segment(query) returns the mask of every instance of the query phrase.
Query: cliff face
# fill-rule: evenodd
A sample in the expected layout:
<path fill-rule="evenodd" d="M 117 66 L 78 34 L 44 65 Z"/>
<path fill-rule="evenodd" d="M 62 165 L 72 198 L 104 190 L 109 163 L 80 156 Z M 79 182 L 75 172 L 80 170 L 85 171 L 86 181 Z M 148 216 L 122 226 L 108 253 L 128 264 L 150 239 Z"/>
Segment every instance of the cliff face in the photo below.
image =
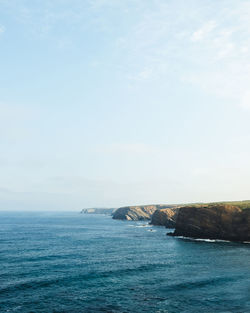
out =
<path fill-rule="evenodd" d="M 178 236 L 184 236 L 196 238 L 200 238 L 219 239 L 235 241 L 250 241 L 250 209 L 243 210 L 236 206 L 228 205 L 205 205 L 203 206 L 189 206 L 180 208 L 177 219 L 175 232 L 171 235 Z"/>
<path fill-rule="evenodd" d="M 151 225 L 164 226 L 168 228 L 175 228 L 176 224 L 177 217 L 179 209 L 180 208 L 167 208 L 163 209 L 157 210 L 153 213 L 151 221 Z"/>
<path fill-rule="evenodd" d="M 113 219 L 126 220 L 135 220 L 133 221 L 140 220 L 150 220 L 152 215 L 155 211 L 157 208 L 157 206 L 155 205 L 150 205 L 146 206 L 134 206 L 122 207 L 116 210 L 113 214 Z"/>

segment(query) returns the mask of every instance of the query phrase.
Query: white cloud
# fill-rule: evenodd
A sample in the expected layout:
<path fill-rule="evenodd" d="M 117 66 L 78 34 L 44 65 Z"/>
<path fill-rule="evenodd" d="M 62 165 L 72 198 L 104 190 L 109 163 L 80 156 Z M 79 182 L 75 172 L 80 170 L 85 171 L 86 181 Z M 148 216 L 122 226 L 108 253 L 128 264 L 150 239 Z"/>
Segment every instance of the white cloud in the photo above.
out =
<path fill-rule="evenodd" d="M 114 16 L 122 16 L 123 12 L 131 12 L 134 17 L 123 21 L 125 27 L 121 30 L 113 33 L 113 47 L 118 61 L 111 65 L 131 84 L 136 84 L 158 80 L 165 83 L 173 78 L 193 85 L 193 87 L 226 99 L 246 107 L 250 82 L 250 69 L 249 65 L 250 55 L 250 3 L 244 0 L 234 1 L 223 0 L 218 2 L 192 0 L 189 4 L 182 0 L 171 1 L 159 0 L 148 3 L 141 0 L 127 0 L 123 2 L 115 0 L 88 0 L 84 4 L 79 0 L 74 0 L 70 7 L 67 1 L 43 1 L 39 10 L 33 5 L 28 6 L 13 0 L 13 2 L 4 1 L 0 2 L 3 9 L 7 9 L 17 19 L 31 26 L 32 31 L 45 35 L 53 33 L 53 29 L 63 24 L 65 28 L 81 32 L 87 27 L 106 32 L 110 37 L 115 21 Z M 62 38 L 56 37 L 57 45 L 62 48 L 74 46 L 74 40 L 65 32 Z M 0 34 L 6 29 L 0 25 Z M 110 14 L 111 11 L 118 14 Z M 97 57 L 96 62 L 100 63 Z"/>
<path fill-rule="evenodd" d="M 210 21 L 205 24 L 198 30 L 193 33 L 191 37 L 191 40 L 195 42 L 203 40 L 204 38 L 214 30 L 217 24 L 215 21 Z"/>
<path fill-rule="evenodd" d="M 3 25 L 0 25 L 0 35 L 4 33 L 6 29 L 5 28 Z"/>
<path fill-rule="evenodd" d="M 144 9 L 129 34 L 118 41 L 117 49 L 124 50 L 124 54 L 127 55 L 126 63 L 127 67 L 127 77 L 134 83 L 159 79 L 159 82 L 170 81 L 174 78 L 183 81 L 197 89 L 241 106 L 247 106 L 249 96 L 250 76 L 250 4 L 242 0 L 236 1 L 224 1 L 213 3 L 206 1 L 202 2 L 194 0 L 191 5 L 181 0 L 167 3 L 163 0 L 158 0 L 150 7 Z"/>
<path fill-rule="evenodd" d="M 147 145 L 143 143 L 114 143 L 112 144 L 102 145 L 97 148 L 101 153 L 116 154 L 125 154 L 142 155 L 154 151 L 151 146 Z"/>
<path fill-rule="evenodd" d="M 241 105 L 245 108 L 250 109 L 250 90 L 246 92 L 242 97 Z"/>

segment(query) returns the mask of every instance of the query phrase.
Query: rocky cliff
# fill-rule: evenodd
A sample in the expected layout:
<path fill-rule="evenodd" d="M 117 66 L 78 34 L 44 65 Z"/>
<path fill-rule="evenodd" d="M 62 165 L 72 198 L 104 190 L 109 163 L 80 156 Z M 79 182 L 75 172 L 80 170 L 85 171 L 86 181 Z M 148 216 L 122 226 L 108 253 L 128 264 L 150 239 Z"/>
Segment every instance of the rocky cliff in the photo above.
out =
<path fill-rule="evenodd" d="M 151 220 L 151 224 L 153 225 L 160 226 L 164 226 L 168 228 L 175 228 L 179 208 L 166 208 L 164 209 L 156 210 L 153 214 Z"/>
<path fill-rule="evenodd" d="M 196 238 L 201 238 L 218 239 L 236 241 L 250 241 L 250 208 L 245 209 L 243 210 L 236 206 L 219 204 L 217 205 L 189 206 L 180 208 L 179 211 L 176 223 L 176 230 L 170 235 L 177 236 L 184 236 Z"/>
<path fill-rule="evenodd" d="M 154 212 L 156 211 L 158 207 L 162 207 L 161 206 L 155 205 L 148 205 L 144 206 L 132 206 L 122 207 L 116 210 L 113 214 L 113 219 L 126 220 L 150 220 Z"/>

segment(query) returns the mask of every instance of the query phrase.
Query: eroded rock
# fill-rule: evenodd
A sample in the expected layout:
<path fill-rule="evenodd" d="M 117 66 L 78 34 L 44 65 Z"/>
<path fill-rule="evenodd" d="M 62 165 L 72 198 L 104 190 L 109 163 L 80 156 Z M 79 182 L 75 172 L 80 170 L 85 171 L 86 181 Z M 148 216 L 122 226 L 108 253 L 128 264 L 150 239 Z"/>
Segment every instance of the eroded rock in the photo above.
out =
<path fill-rule="evenodd" d="M 133 221 L 140 220 L 150 220 L 157 207 L 156 205 L 148 205 L 146 206 L 132 206 L 122 207 L 116 210 L 113 214 L 113 219 L 126 220 L 135 220 Z"/>
<path fill-rule="evenodd" d="M 164 226 L 168 228 L 175 228 L 176 224 L 177 217 L 179 209 L 180 208 L 167 208 L 163 209 L 157 210 L 153 213 L 151 221 L 152 226 L 153 225 L 160 226 Z"/>
<path fill-rule="evenodd" d="M 170 235 L 177 236 L 183 236 L 196 238 L 229 240 L 234 241 L 250 241 L 250 208 L 243 210 L 236 206 L 228 205 L 205 205 L 203 206 L 188 206 L 180 208 L 179 211 L 176 223 L 176 230 Z"/>

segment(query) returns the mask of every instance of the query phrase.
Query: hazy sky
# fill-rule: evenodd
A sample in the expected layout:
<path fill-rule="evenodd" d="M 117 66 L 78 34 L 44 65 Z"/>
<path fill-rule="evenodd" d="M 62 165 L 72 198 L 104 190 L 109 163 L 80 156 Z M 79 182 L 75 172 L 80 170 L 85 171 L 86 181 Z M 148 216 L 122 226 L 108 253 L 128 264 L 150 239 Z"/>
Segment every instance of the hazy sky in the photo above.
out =
<path fill-rule="evenodd" d="M 168 203 L 250 199 L 250 0 L 31 0 L 0 0 L 0 199 L 0 210 L 49 209 L 78 210 L 85 207 L 115 207 L 133 204 Z"/>

